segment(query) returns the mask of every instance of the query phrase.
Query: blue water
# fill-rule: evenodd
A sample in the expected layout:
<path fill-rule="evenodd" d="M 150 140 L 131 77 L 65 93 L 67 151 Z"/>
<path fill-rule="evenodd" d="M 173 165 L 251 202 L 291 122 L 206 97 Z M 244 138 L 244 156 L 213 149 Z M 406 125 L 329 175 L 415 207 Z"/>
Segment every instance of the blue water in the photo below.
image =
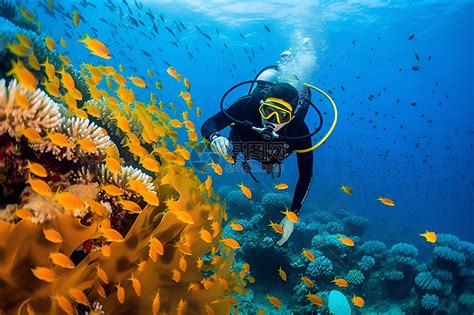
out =
<path fill-rule="evenodd" d="M 469 1 L 424 1 L 413 3 L 409 1 L 352 1 L 348 2 L 320 1 L 316 4 L 309 4 L 305 1 L 278 1 L 261 3 L 257 1 L 227 2 L 184 1 L 172 2 L 143 1 L 138 5 L 128 0 L 128 8 L 120 1 L 111 1 L 123 10 L 124 16 L 105 7 L 102 2 L 86 9 L 77 2 L 62 2 L 54 9 L 65 14 L 47 15 L 45 4 L 35 8 L 45 31 L 58 41 L 62 34 L 68 43 L 67 52 L 77 67 L 84 59 L 93 64 L 124 65 L 126 76 L 139 73 L 153 85 L 146 72 L 150 68 L 163 83 L 164 89 L 153 92 L 167 104 L 172 100 L 181 111 L 187 106 L 175 97 L 183 86 L 165 73 L 167 61 L 191 81 L 194 104 L 204 111 L 199 119 L 193 111 L 191 118 L 198 128 L 205 119 L 216 112 L 222 94 L 234 84 L 251 79 L 263 67 L 277 62 L 281 51 L 301 47 L 301 38 L 309 37 L 314 64 L 301 64 L 308 81 L 325 90 L 330 90 L 338 106 L 339 118 L 336 128 L 325 144 L 315 150 L 313 185 L 306 203 L 316 204 L 322 208 L 345 208 L 372 220 L 368 235 L 391 244 L 402 241 L 423 244 L 418 234 L 427 230 L 452 234 L 473 242 L 472 223 L 474 173 L 471 169 L 473 154 L 473 62 L 473 3 Z M 97 37 L 109 46 L 113 58 L 107 62 L 91 55 L 76 39 L 85 33 L 94 34 L 91 27 L 97 28 Z M 293 155 L 285 164 L 282 180 L 294 188 L 296 163 Z M 317 141 L 328 129 L 334 117 L 329 103 L 317 103 L 321 110 L 327 113 L 323 130 L 312 142 Z M 239 173 L 222 179 L 224 184 L 251 183 L 251 178 Z M 73 29 L 71 14 L 74 4 L 83 18 L 78 28 Z M 396 201 L 396 207 L 387 207 L 376 201 L 381 195 Z M 351 186 L 355 193 L 350 197 L 337 188 L 342 184 Z M 156 38 L 152 33 L 152 20 L 146 13 L 149 9 L 160 32 Z M 130 12 L 146 26 L 135 27 L 127 18 Z M 306 121 L 312 127 L 318 120 L 310 113 Z M 174 21 L 183 23 L 186 28 L 179 32 Z M 197 26 L 213 40 L 208 40 L 197 31 Z M 177 35 L 175 39 L 165 28 L 165 24 Z M 74 40 L 66 38 L 64 30 L 73 35 Z M 153 57 L 146 57 L 140 49 L 146 50 Z M 148 99 L 149 91 L 137 96 Z M 34 9 L 37 1 L 30 1 L 29 7 Z M 116 26 L 116 30 L 99 17 Z M 412 66 L 418 66 L 420 71 L 413 71 Z M 408 40 L 409 34 L 415 35 L 413 40 Z M 177 48 L 169 41 L 177 41 Z"/>

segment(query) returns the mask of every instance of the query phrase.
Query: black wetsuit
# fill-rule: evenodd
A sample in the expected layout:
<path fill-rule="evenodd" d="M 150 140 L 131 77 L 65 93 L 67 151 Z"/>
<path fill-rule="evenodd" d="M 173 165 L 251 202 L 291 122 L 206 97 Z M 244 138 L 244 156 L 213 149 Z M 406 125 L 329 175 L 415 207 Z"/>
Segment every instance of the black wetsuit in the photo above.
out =
<path fill-rule="evenodd" d="M 208 140 L 220 131 L 231 124 L 231 129 L 229 139 L 233 145 L 233 153 L 243 153 L 246 160 L 251 159 L 261 161 L 263 166 L 269 171 L 274 163 L 280 164 L 285 158 L 295 150 L 299 150 L 308 148 L 312 146 L 311 138 L 307 137 L 299 140 L 291 140 L 285 141 L 278 139 L 270 141 L 264 141 L 257 132 L 246 126 L 239 124 L 235 124 L 221 111 L 220 111 L 205 121 L 201 129 L 202 136 Z M 313 151 L 302 153 L 297 153 L 297 161 L 299 177 L 296 186 L 292 204 L 290 210 L 298 214 L 309 190 L 312 181 L 313 165 Z M 261 116 L 258 110 L 263 93 L 257 89 L 251 96 L 246 96 L 239 99 L 226 109 L 227 113 L 239 120 L 252 122 L 254 126 L 258 127 L 262 126 Z M 280 136 L 286 136 L 295 137 L 309 134 L 309 130 L 306 124 L 303 120 L 294 119 L 277 132 Z"/>

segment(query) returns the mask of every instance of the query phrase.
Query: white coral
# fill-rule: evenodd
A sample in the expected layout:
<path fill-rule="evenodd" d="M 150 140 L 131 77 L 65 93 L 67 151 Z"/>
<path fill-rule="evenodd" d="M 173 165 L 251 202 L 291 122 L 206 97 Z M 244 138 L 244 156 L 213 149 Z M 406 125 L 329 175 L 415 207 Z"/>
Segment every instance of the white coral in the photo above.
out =
<path fill-rule="evenodd" d="M 7 133 L 11 136 L 16 138 L 20 138 L 22 129 L 32 127 L 38 132 L 54 131 L 60 127 L 62 120 L 60 112 L 60 105 L 51 100 L 47 94 L 39 88 L 33 92 L 21 87 L 15 79 L 11 80 L 7 87 L 6 79 L 0 80 L 0 135 Z M 26 95 L 30 107 L 24 109 L 16 102 L 15 97 L 17 94 Z"/>
<path fill-rule="evenodd" d="M 100 182 L 106 183 L 113 184 L 125 189 L 129 180 L 137 180 L 143 182 L 147 186 L 148 190 L 155 192 L 155 190 L 152 177 L 146 174 L 139 169 L 129 166 L 122 167 L 120 173 L 116 174 L 112 174 L 104 165 L 101 165 L 99 176 Z"/>

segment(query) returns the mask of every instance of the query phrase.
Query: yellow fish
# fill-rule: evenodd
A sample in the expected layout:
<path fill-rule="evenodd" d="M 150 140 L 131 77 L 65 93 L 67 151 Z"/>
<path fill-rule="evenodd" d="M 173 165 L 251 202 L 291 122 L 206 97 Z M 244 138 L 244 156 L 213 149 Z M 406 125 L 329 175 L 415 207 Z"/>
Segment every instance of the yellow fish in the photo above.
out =
<path fill-rule="evenodd" d="M 82 39 L 77 41 L 84 43 L 86 47 L 86 48 L 90 50 L 91 54 L 95 55 L 104 59 L 110 59 L 111 57 L 110 53 L 108 49 L 103 43 L 96 39 L 92 38 L 87 34 L 84 35 L 86 36 Z"/>
<path fill-rule="evenodd" d="M 302 282 L 309 287 L 314 287 L 314 284 L 312 280 L 307 277 L 302 275 L 301 278 Z"/>
<path fill-rule="evenodd" d="M 9 42 L 6 46 L 10 51 L 10 52 L 14 54 L 18 57 L 24 57 L 28 56 L 28 48 L 22 45 L 21 43 L 17 44 L 11 44 Z"/>
<path fill-rule="evenodd" d="M 347 246 L 351 246 L 351 247 L 355 245 L 354 241 L 351 239 L 347 237 L 343 237 L 339 234 L 336 235 L 338 235 L 338 239 L 337 240 L 341 242 L 343 244 Z"/>
<path fill-rule="evenodd" d="M 365 304 L 365 302 L 363 298 L 359 296 L 357 296 L 354 294 L 352 299 L 351 299 L 354 305 L 358 307 L 363 307 Z"/>
<path fill-rule="evenodd" d="M 20 10 L 23 17 L 29 21 L 32 22 L 36 21 L 35 20 L 35 16 L 29 11 L 25 8 L 21 6 L 20 5 Z"/>
<path fill-rule="evenodd" d="M 240 184 L 238 184 L 238 186 L 246 197 L 249 199 L 250 199 L 252 198 L 252 194 L 251 190 L 242 183 Z"/>
<path fill-rule="evenodd" d="M 306 295 L 308 299 L 309 299 L 311 303 L 320 307 L 324 305 L 324 303 L 322 299 L 318 296 L 314 294 L 309 293 Z"/>
<path fill-rule="evenodd" d="M 219 164 L 215 163 L 212 160 L 210 164 L 209 164 L 215 173 L 219 175 L 222 175 L 223 171 L 222 168 Z"/>
<path fill-rule="evenodd" d="M 72 12 L 73 16 L 73 23 L 75 27 L 77 27 L 80 21 L 80 16 L 76 10 L 75 10 Z"/>
<path fill-rule="evenodd" d="M 134 85 L 141 88 L 146 88 L 147 86 L 146 82 L 142 79 L 138 77 L 136 77 L 130 76 L 129 78 Z"/>
<path fill-rule="evenodd" d="M 341 185 L 340 189 L 344 191 L 346 194 L 351 195 L 352 195 L 353 191 L 351 187 L 343 185 Z"/>
<path fill-rule="evenodd" d="M 266 297 L 269 302 L 277 308 L 281 308 L 283 305 L 281 301 L 281 300 L 276 297 L 271 295 L 267 295 Z"/>
<path fill-rule="evenodd" d="M 284 212 L 282 210 L 281 213 L 285 214 L 288 219 L 293 222 L 296 223 L 298 222 L 298 216 L 292 211 L 290 211 L 286 208 Z"/>
<path fill-rule="evenodd" d="M 57 280 L 58 278 L 57 274 L 51 269 L 50 268 L 42 267 L 37 267 L 33 269 L 31 269 L 31 270 L 35 277 L 46 282 L 53 282 Z"/>
<path fill-rule="evenodd" d="M 90 303 L 87 297 L 84 293 L 83 291 L 78 288 L 69 288 L 68 291 L 69 296 L 76 302 L 80 304 L 82 304 L 88 306 L 90 305 Z"/>
<path fill-rule="evenodd" d="M 382 203 L 387 206 L 395 206 L 395 205 L 394 201 L 388 198 L 382 197 L 380 197 L 376 200 L 378 200 Z"/>
<path fill-rule="evenodd" d="M 56 132 L 52 132 L 54 133 L 48 133 L 45 138 L 49 139 L 51 142 L 53 144 L 57 146 L 62 148 L 71 146 L 72 145 L 69 141 L 69 140 L 64 134 Z"/>
<path fill-rule="evenodd" d="M 43 196 L 49 196 L 53 193 L 52 192 L 48 184 L 44 181 L 40 179 L 35 179 L 31 178 L 31 174 L 29 172 L 29 177 L 27 181 L 26 182 L 31 185 L 32 190 L 39 194 Z"/>
<path fill-rule="evenodd" d="M 287 281 L 287 277 L 286 273 L 282 268 L 280 265 L 280 269 L 279 267 L 278 272 L 280 277 L 283 281 Z"/>
<path fill-rule="evenodd" d="M 51 242 L 58 244 L 63 242 L 63 239 L 60 233 L 54 229 L 50 228 L 51 229 L 47 229 L 43 228 L 43 231 L 45 238 L 46 239 Z"/>
<path fill-rule="evenodd" d="M 55 47 L 55 45 L 54 41 L 51 37 L 47 36 L 46 38 L 45 36 L 45 43 L 48 50 L 53 51 L 54 51 Z"/>
<path fill-rule="evenodd" d="M 32 44 L 31 41 L 28 36 L 25 35 L 20 33 L 17 33 L 16 36 L 19 41 L 24 47 L 28 48 L 32 48 Z"/>
<path fill-rule="evenodd" d="M 37 163 L 33 162 L 30 162 L 28 159 L 26 168 L 33 174 L 40 177 L 47 177 L 47 172 L 45 168 L 41 165 Z"/>
<path fill-rule="evenodd" d="M 275 223 L 270 220 L 270 224 L 268 226 L 272 227 L 274 231 L 280 234 L 283 234 L 284 232 L 284 231 L 281 225 L 277 223 Z"/>
<path fill-rule="evenodd" d="M 277 184 L 273 187 L 279 190 L 283 190 L 288 188 L 288 185 L 284 183 L 281 183 Z"/>
<path fill-rule="evenodd" d="M 34 91 L 36 89 L 37 81 L 36 77 L 25 67 L 21 60 L 18 60 L 18 62 L 16 62 L 12 60 L 12 68 L 6 73 L 6 77 L 12 75 L 19 81 L 20 85 L 30 91 Z"/>
<path fill-rule="evenodd" d="M 173 77 L 179 81 L 181 81 L 182 77 L 182 75 L 177 73 L 176 69 L 172 67 L 169 67 L 166 71 L 169 75 Z"/>
<path fill-rule="evenodd" d="M 425 237 L 426 241 L 431 243 L 435 243 L 437 240 L 437 236 L 435 232 L 431 232 L 427 230 L 426 231 L 426 232 L 418 235 Z"/>
<path fill-rule="evenodd" d="M 335 279 L 330 282 L 332 282 L 336 284 L 337 286 L 342 287 L 348 287 L 348 283 L 345 279 L 339 278 L 335 278 Z"/>
<path fill-rule="evenodd" d="M 234 249 L 240 248 L 240 244 L 235 239 L 229 238 L 224 238 L 220 241 L 222 242 L 226 245 Z"/>
<path fill-rule="evenodd" d="M 188 79 L 186 78 L 185 77 L 183 81 L 185 86 L 188 91 L 190 91 L 190 83 Z"/>
<path fill-rule="evenodd" d="M 51 258 L 52 263 L 63 268 L 72 269 L 75 267 L 74 263 L 69 257 L 62 253 L 57 252 L 55 253 L 51 253 L 49 256 L 50 260 Z"/>

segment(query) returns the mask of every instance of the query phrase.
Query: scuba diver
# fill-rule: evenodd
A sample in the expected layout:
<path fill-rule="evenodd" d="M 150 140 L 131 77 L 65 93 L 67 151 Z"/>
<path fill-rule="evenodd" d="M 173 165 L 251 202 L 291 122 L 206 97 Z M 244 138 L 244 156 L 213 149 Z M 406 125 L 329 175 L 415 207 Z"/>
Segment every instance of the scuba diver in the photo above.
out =
<path fill-rule="evenodd" d="M 203 137 L 209 141 L 213 152 L 225 158 L 230 156 L 234 162 L 239 154 L 243 154 L 243 160 L 242 165 L 244 172 L 248 173 L 258 182 L 252 173 L 250 165 L 246 160 L 256 160 L 262 163 L 262 168 L 273 177 L 280 176 L 283 162 L 293 151 L 297 152 L 298 179 L 295 190 L 292 203 L 289 210 L 299 216 L 301 208 L 310 188 L 313 174 L 313 157 L 311 136 L 316 132 L 311 133 L 304 120 L 311 102 L 311 91 L 308 86 L 303 86 L 299 93 L 296 88 L 287 83 L 277 82 L 279 75 L 278 68 L 274 66 L 269 66 L 260 71 L 255 80 L 241 83 L 235 86 L 224 95 L 221 101 L 221 111 L 206 120 L 202 126 L 201 131 Z M 223 108 L 223 102 L 228 93 L 233 89 L 246 83 L 252 83 L 249 94 L 238 99 L 226 109 Z M 285 216 L 280 224 L 284 231 L 282 238 L 276 243 L 280 246 L 286 242 L 294 230 L 294 223 Z M 231 127 L 229 138 L 222 136 L 219 132 L 230 125 Z M 227 148 L 232 144 L 232 149 L 228 155 Z"/>

